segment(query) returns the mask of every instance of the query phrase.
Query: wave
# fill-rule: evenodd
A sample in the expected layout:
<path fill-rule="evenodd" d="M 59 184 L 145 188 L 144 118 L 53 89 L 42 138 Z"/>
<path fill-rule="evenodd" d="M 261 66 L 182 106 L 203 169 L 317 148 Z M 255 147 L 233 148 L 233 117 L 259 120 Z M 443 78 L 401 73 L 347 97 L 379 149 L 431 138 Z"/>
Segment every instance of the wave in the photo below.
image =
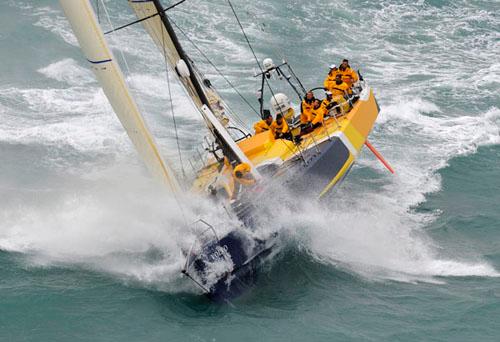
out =
<path fill-rule="evenodd" d="M 371 156 L 364 155 L 358 165 L 359 172 L 367 168 L 379 170 L 381 180 L 378 185 L 365 179 L 370 173 L 348 179 L 332 196 L 329 204 L 320 208 L 308 207 L 301 209 L 299 230 L 308 230 L 305 240 L 310 252 L 321 261 L 338 264 L 356 273 L 375 279 L 391 279 L 407 281 L 423 281 L 442 282 L 434 277 L 457 276 L 486 276 L 499 277 L 500 273 L 478 255 L 478 261 L 456 260 L 454 251 L 450 256 L 425 234 L 425 228 L 439 216 L 441 212 L 420 213 L 413 208 L 424 201 L 426 194 L 441 190 L 441 180 L 438 172 L 451 158 L 476 152 L 477 147 L 500 143 L 500 109 L 493 108 L 479 116 L 444 117 L 436 104 L 422 99 L 414 98 L 410 100 L 403 100 L 383 108 L 374 141 L 396 169 L 396 176 L 392 176 Z"/>

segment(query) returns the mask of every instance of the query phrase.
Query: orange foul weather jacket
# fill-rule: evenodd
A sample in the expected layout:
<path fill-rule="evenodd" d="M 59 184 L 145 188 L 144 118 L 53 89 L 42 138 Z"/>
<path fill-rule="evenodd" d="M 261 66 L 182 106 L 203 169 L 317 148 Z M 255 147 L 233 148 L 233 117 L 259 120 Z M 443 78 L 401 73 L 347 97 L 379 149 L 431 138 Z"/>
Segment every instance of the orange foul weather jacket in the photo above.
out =
<path fill-rule="evenodd" d="M 339 70 L 339 72 L 342 76 L 342 80 L 348 84 L 350 87 L 351 85 L 359 80 L 358 74 L 354 70 L 349 67 L 348 67 L 344 70 Z"/>
<path fill-rule="evenodd" d="M 350 93 L 350 86 L 345 82 L 340 83 L 342 84 L 337 84 L 334 82 L 332 86 L 329 90 L 331 92 L 334 97 L 339 95 L 343 96 Z"/>
<path fill-rule="evenodd" d="M 323 106 L 318 107 L 320 108 L 314 109 L 312 111 L 313 118 L 310 124 L 315 125 L 319 123 L 321 123 L 322 125 L 324 118 L 324 114 L 325 116 L 327 109 Z"/>
<path fill-rule="evenodd" d="M 247 186 L 255 184 L 255 180 L 251 174 L 250 172 L 251 170 L 251 166 L 246 163 L 241 163 L 235 167 L 233 171 L 233 174 L 236 181 L 241 184 Z M 242 176 L 243 177 L 239 178 L 236 175 L 237 172 L 241 172 Z"/>
<path fill-rule="evenodd" d="M 328 89 L 335 84 L 336 75 L 340 73 L 341 72 L 337 69 L 338 70 L 331 70 L 325 79 L 323 84 L 324 86 L 324 88 Z"/>
<path fill-rule="evenodd" d="M 254 129 L 256 134 L 261 133 L 265 131 L 266 131 L 270 130 L 270 126 L 267 124 L 266 120 L 261 120 L 254 124 Z"/>
<path fill-rule="evenodd" d="M 285 119 L 282 119 L 282 123 L 280 124 L 279 125 L 275 119 L 271 125 L 271 131 L 272 131 L 274 135 L 280 134 L 284 134 L 288 132 L 289 131 L 289 127 Z"/>
<path fill-rule="evenodd" d="M 313 100 L 312 100 L 309 102 L 304 99 L 302 102 L 301 107 L 301 111 L 300 120 L 301 124 L 306 124 L 312 120 L 312 114 L 313 104 Z"/>

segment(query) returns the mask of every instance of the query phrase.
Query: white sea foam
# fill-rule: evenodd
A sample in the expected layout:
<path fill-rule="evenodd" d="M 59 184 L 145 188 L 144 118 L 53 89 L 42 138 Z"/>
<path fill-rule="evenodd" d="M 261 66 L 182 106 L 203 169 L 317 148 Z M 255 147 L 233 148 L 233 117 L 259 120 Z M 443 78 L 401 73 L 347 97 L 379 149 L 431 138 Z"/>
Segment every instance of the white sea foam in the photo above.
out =
<path fill-rule="evenodd" d="M 130 143 L 126 140 L 124 132 L 100 89 L 96 88 L 74 87 L 63 89 L 29 89 L 7 88 L 2 91 L 4 99 L 16 100 L 16 107 L 10 109 L 9 115 L 0 124 L 0 140 L 12 143 L 32 144 L 32 143 L 64 146 L 68 145 L 80 151 L 89 151 L 109 150 L 109 140 L 113 138 L 119 151 L 129 150 Z"/>
<path fill-rule="evenodd" d="M 43 7 L 41 8 L 37 8 L 37 10 L 30 13 L 32 15 L 39 18 L 34 24 L 34 26 L 40 27 L 53 33 L 64 40 L 65 42 L 74 46 L 78 46 L 78 42 L 71 30 L 68 22 L 61 12 L 48 7 Z"/>
<path fill-rule="evenodd" d="M 56 80 L 60 82 L 64 82 L 72 86 L 82 86 L 87 85 L 91 83 L 96 83 L 95 78 L 90 70 L 81 66 L 74 60 L 70 58 L 63 59 L 48 66 L 40 69 L 37 71 L 49 78 Z"/>
<path fill-rule="evenodd" d="M 361 179 L 362 185 L 356 188 L 350 177 L 335 197 L 350 204 L 334 206 L 330 222 L 320 213 L 311 209 L 319 218 L 306 216 L 305 220 L 314 220 L 300 226 L 311 227 L 311 233 L 304 239 L 309 242 L 312 254 L 321 260 L 341 265 L 347 269 L 376 279 L 387 278 L 408 281 L 436 281 L 435 276 L 499 276 L 498 271 L 478 256 L 477 260 L 460 260 L 455 250 L 449 254 L 425 235 L 425 228 L 439 212 L 422 215 L 411 208 L 425 200 L 425 194 L 441 189 L 441 179 L 437 172 L 456 156 L 473 153 L 481 146 L 500 143 L 500 109 L 496 106 L 485 109 L 482 104 L 487 96 L 493 97 L 498 88 L 494 80 L 498 72 L 495 62 L 499 47 L 491 35 L 486 34 L 479 45 L 475 38 L 465 35 L 460 43 L 448 37 L 450 30 L 461 36 L 461 30 L 470 30 L 477 22 L 499 22 L 489 13 L 477 7 L 464 12 L 458 8 L 448 8 L 446 12 L 423 2 L 410 4 L 388 3 L 378 9 L 367 9 L 364 19 L 355 25 L 340 15 L 339 22 L 345 29 L 335 35 L 349 41 L 348 33 L 354 36 L 366 35 L 371 53 L 367 54 L 363 51 L 349 51 L 344 45 L 325 48 L 325 57 L 360 54 L 359 61 L 369 61 L 371 75 L 382 109 L 376 128 L 370 138 L 396 169 L 397 175 L 384 177 L 383 186 L 373 190 Z M 380 164 L 366 152 L 358 164 L 378 169 L 382 175 L 386 172 Z M 353 11 L 352 4 L 338 3 L 338 10 Z M 455 99 L 460 103 L 451 110 L 446 100 Z M 360 202 L 349 199 L 353 193 L 360 198 Z"/>
<path fill-rule="evenodd" d="M 314 256 L 326 262 L 332 262 L 369 278 L 408 281 L 442 281 L 432 277 L 457 276 L 500 276 L 499 272 L 485 261 L 457 260 L 447 255 L 427 237 L 423 229 L 439 212 L 424 215 L 415 212 L 410 208 L 425 200 L 425 194 L 441 189 L 440 178 L 436 171 L 445 166 L 451 157 L 475 152 L 479 146 L 500 143 L 500 109 L 494 108 L 479 116 L 446 117 L 441 115 L 438 107 L 427 101 L 415 99 L 384 107 L 376 140 L 384 154 L 396 169 L 396 176 L 390 176 L 374 158 L 361 157 L 360 164 L 378 169 L 387 175 L 387 184 L 381 189 L 371 189 L 366 185 L 363 189 L 347 183 L 332 196 L 338 203 L 321 211 L 314 208 L 305 208 L 297 224 L 299 228 L 308 230 L 305 240 Z M 394 146 L 395 138 L 403 143 L 410 133 L 415 146 L 411 148 L 411 157 L 407 153 L 408 145 Z M 360 198 L 350 198 L 353 193 Z M 437 116 L 428 116 L 431 111 Z"/>
<path fill-rule="evenodd" d="M 390 199 L 387 194 L 380 195 L 369 193 L 363 195 L 362 201 L 358 202 L 353 200 L 333 206 L 324 206 L 321 211 L 311 205 L 302 207 L 302 214 L 297 214 L 292 227 L 302 235 L 301 242 L 318 261 L 336 265 L 346 270 L 370 279 L 389 279 L 412 282 L 417 281 L 442 282 L 443 280 L 434 277 L 459 276 L 482 276 L 499 277 L 500 273 L 485 261 L 477 261 L 457 260 L 445 255 L 421 230 L 424 221 L 429 221 L 432 217 L 405 212 L 397 207 L 400 194 L 393 194 L 398 198 Z M 342 199 L 348 195 L 346 191 L 338 196 Z"/>
<path fill-rule="evenodd" d="M 77 192 L 69 192 L 62 197 L 54 198 L 48 194 L 38 194 L 45 205 L 17 207 L 1 213 L 0 249 L 25 253 L 34 265 L 59 265 L 63 267 L 76 264 L 88 269 L 102 271 L 113 274 L 126 280 L 130 280 L 171 291 L 193 290 L 190 283 L 178 284 L 184 264 L 183 250 L 187 251 L 200 230 L 200 226 L 191 226 L 190 223 L 200 216 L 212 223 L 220 226 L 219 233 L 223 234 L 228 228 L 234 226 L 233 219 L 228 217 L 221 208 L 214 208 L 212 203 L 193 197 L 183 203 L 183 210 L 180 210 L 178 203 L 161 188 L 146 178 L 136 169 L 117 165 L 111 169 L 97 170 L 86 176 L 88 187 Z"/>

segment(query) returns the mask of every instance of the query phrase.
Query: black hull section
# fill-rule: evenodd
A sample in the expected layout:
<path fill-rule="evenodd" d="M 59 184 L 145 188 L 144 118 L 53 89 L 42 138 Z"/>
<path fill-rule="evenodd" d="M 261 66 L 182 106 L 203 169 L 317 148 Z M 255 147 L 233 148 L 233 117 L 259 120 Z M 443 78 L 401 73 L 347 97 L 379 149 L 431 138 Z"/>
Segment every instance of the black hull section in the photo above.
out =
<path fill-rule="evenodd" d="M 210 292 L 206 294 L 208 298 L 215 302 L 224 302 L 239 297 L 250 289 L 258 281 L 258 269 L 266 260 L 272 251 L 272 247 L 260 250 L 249 260 L 238 268 L 223 277 L 212 287 Z"/>
<path fill-rule="evenodd" d="M 202 287 L 209 299 L 216 302 L 224 302 L 236 298 L 245 292 L 254 285 L 257 280 L 258 268 L 264 262 L 271 253 L 276 242 L 276 235 L 274 235 L 264 241 L 249 236 L 242 230 L 236 230 L 230 232 L 219 240 L 215 239 L 210 241 L 203 246 L 199 254 L 194 255 L 186 266 L 184 273 L 191 278 Z M 222 274 L 215 274 L 216 280 L 211 282 L 210 278 L 214 276 L 213 271 L 216 264 L 223 265 L 232 265 Z"/>
<path fill-rule="evenodd" d="M 339 137 L 331 137 L 331 139 L 320 143 L 317 147 L 313 147 L 303 153 L 306 164 L 302 161 L 299 162 L 295 161 L 297 164 L 295 172 L 291 172 L 294 177 L 286 182 L 288 188 L 301 193 L 318 194 L 329 185 L 329 184 L 342 169 L 348 160 L 350 155 L 349 151 Z"/>

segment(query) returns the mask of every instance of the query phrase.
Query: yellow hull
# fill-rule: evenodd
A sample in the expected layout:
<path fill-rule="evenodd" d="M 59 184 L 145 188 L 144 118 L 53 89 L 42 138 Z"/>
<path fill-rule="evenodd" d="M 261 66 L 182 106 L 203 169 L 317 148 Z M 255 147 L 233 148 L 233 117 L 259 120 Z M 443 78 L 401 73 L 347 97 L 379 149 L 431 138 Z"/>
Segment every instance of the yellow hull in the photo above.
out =
<path fill-rule="evenodd" d="M 317 195 L 321 197 L 334 187 L 347 173 L 359 154 L 372 129 L 379 112 L 379 108 L 372 90 L 367 88 L 353 107 L 346 115 L 336 118 L 327 118 L 323 126 L 302 137 L 302 141 L 297 145 L 291 141 L 282 139 L 275 139 L 269 131 L 257 134 L 238 143 L 239 146 L 259 171 L 272 163 L 278 170 L 277 174 L 280 178 L 292 165 L 299 163 L 307 164 L 311 173 L 308 177 L 314 179 L 315 174 L 327 179 L 322 184 Z M 217 162 L 202 169 L 193 185 L 193 191 L 201 192 L 206 191 L 210 185 L 216 189 L 224 189 L 230 197 L 234 190 L 234 181 L 231 175 L 231 167 L 225 164 L 221 169 Z M 329 160 L 321 160 L 323 151 L 330 150 Z M 346 151 L 336 156 L 334 151 Z M 328 146 L 336 144 L 335 150 Z M 334 163 L 336 167 L 329 167 Z"/>

